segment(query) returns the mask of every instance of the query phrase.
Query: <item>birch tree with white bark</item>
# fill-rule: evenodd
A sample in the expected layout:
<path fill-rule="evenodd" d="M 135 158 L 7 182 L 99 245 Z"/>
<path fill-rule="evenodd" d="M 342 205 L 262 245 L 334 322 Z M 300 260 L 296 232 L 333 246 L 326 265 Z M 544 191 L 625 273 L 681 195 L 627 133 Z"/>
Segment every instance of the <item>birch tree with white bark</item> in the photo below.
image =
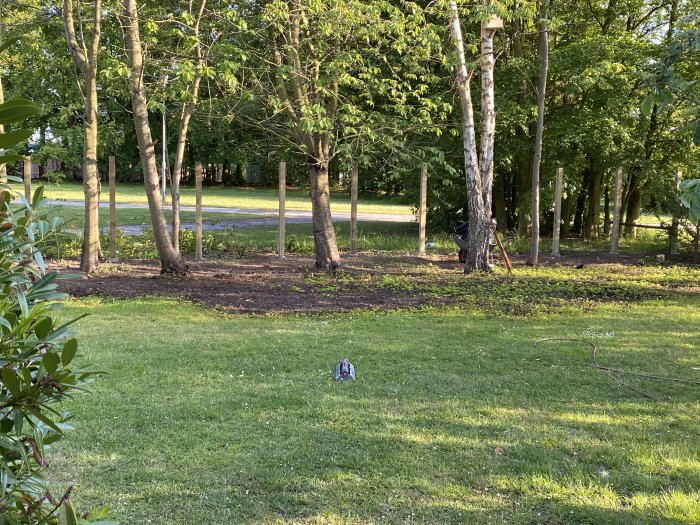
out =
<path fill-rule="evenodd" d="M 449 25 L 451 37 L 457 53 L 458 63 L 456 79 L 461 103 L 462 115 L 464 159 L 469 215 L 469 226 L 468 253 L 464 268 L 465 274 L 477 271 L 490 271 L 489 243 L 492 229 L 492 196 L 496 115 L 495 104 L 494 71 L 496 59 L 494 48 L 494 38 L 497 30 L 503 25 L 498 17 L 488 17 L 481 23 L 479 68 L 481 77 L 481 133 L 480 148 L 477 144 L 474 112 L 471 89 L 471 83 L 475 68 L 468 68 L 458 6 L 455 0 L 450 0 L 449 5 L 451 16 Z"/>

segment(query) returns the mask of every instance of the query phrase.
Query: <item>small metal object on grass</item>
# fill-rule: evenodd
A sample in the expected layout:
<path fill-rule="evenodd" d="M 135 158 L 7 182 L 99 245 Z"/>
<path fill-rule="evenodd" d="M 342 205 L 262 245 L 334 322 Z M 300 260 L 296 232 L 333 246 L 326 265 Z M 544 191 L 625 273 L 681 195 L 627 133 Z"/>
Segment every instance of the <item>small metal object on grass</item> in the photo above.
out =
<path fill-rule="evenodd" d="M 341 360 L 339 364 L 336 367 L 336 374 L 335 378 L 337 381 L 350 380 L 354 380 L 356 376 L 355 375 L 355 367 L 351 364 L 347 358 Z"/>

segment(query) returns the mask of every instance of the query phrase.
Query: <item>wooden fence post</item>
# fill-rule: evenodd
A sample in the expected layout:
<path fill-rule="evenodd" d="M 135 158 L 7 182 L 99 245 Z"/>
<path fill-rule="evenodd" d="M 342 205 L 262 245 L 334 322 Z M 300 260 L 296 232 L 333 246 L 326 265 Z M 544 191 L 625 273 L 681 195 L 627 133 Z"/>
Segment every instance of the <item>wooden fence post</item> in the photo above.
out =
<path fill-rule="evenodd" d="M 108 172 L 109 188 L 109 258 L 116 259 L 116 163 L 115 156 L 109 156 Z"/>
<path fill-rule="evenodd" d="M 278 251 L 279 258 L 284 258 L 286 241 L 286 162 L 280 160 L 279 167 L 279 228 Z"/>
<path fill-rule="evenodd" d="M 552 251 L 552 255 L 560 255 L 560 240 L 561 218 L 561 209 L 563 189 L 563 167 L 558 167 L 556 174 L 555 203 L 554 212 L 553 234 Z"/>
<path fill-rule="evenodd" d="M 31 177 L 32 168 L 31 161 L 31 156 L 24 156 L 24 170 L 23 174 L 24 190 L 25 198 L 30 205 L 32 200 Z M 32 214 L 30 210 L 25 210 L 25 217 L 28 222 Z"/>
<path fill-rule="evenodd" d="M 350 240 L 350 254 L 356 254 L 357 250 L 357 208 L 358 194 L 359 172 L 359 167 L 357 162 L 352 164 L 351 175 L 351 217 Z"/>
<path fill-rule="evenodd" d="M 202 245 L 202 185 L 203 171 L 201 161 L 195 161 L 195 168 L 196 203 L 195 210 L 195 259 L 201 260 L 203 258 Z"/>
<path fill-rule="evenodd" d="M 423 166 L 421 169 L 420 182 L 420 192 L 419 215 L 419 239 L 418 254 L 422 256 L 425 255 L 426 241 L 427 204 L 427 167 Z"/>
<path fill-rule="evenodd" d="M 622 169 L 620 166 L 616 172 L 615 184 L 613 217 L 612 238 L 610 253 L 612 255 L 618 255 L 618 248 L 620 233 L 621 211 L 622 175 Z"/>

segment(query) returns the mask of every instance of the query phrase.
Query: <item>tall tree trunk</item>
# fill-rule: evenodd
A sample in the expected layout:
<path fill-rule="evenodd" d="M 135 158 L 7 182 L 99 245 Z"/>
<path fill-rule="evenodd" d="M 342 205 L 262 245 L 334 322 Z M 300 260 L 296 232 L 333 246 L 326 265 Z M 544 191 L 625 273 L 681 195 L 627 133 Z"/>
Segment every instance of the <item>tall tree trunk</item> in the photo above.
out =
<path fill-rule="evenodd" d="M 87 39 L 82 33 L 79 40 L 76 34 L 72 0 L 63 0 L 63 14 L 66 40 L 74 60 L 83 77 L 85 88 L 84 143 L 83 162 L 83 180 L 85 204 L 85 215 L 83 233 L 83 240 L 80 269 L 87 274 L 93 273 L 99 267 L 99 259 L 102 253 L 99 235 L 99 177 L 97 161 L 98 133 L 97 62 L 101 29 L 101 0 L 95 0 L 94 5 L 93 31 L 89 50 L 86 45 Z M 82 21 L 80 25 L 82 32 Z"/>
<path fill-rule="evenodd" d="M 482 22 L 481 37 L 481 111 L 482 123 L 480 149 L 480 169 L 482 180 L 482 196 L 485 214 L 489 222 L 492 216 L 492 196 L 494 161 L 494 148 L 496 121 L 494 75 L 496 57 L 494 47 L 495 30 L 487 29 Z"/>
<path fill-rule="evenodd" d="M 587 180 L 585 177 L 585 171 L 584 174 L 584 178 L 582 186 L 577 198 L 572 230 L 573 234 L 582 234 L 583 228 L 583 221 L 585 209 L 586 202 L 587 188 Z"/>
<path fill-rule="evenodd" d="M 611 211 L 610 206 L 611 202 L 610 193 L 610 186 L 609 182 L 606 182 L 604 190 L 604 235 L 607 239 L 610 233 L 611 219 Z"/>
<path fill-rule="evenodd" d="M 529 223 L 527 213 L 528 206 L 527 197 L 529 192 L 528 188 L 531 180 L 528 163 L 525 159 L 526 155 L 515 153 L 514 162 L 512 212 L 516 221 L 518 236 L 523 237 L 527 234 Z M 512 31 L 511 36 L 513 57 L 517 60 L 523 59 L 523 32 L 522 27 L 523 21 L 514 15 L 511 25 Z M 518 97 L 518 103 L 522 106 L 529 104 L 528 95 L 528 82 L 526 76 L 521 75 Z M 516 142 L 528 146 L 526 151 L 529 151 L 530 134 L 522 126 L 515 126 Z"/>
<path fill-rule="evenodd" d="M 588 157 L 588 164 L 585 170 L 584 179 L 586 182 L 586 205 L 583 219 L 582 230 L 582 236 L 586 239 L 593 239 L 599 237 L 600 208 L 600 204 L 602 180 L 602 172 L 596 170 L 592 157 Z"/>
<path fill-rule="evenodd" d="M 491 200 L 493 165 L 493 150 L 495 123 L 493 71 L 495 62 L 493 51 L 493 38 L 496 32 L 482 24 L 481 35 L 482 65 L 481 69 L 482 81 L 482 98 L 482 129 L 481 162 L 477 150 L 473 107 L 470 86 L 471 77 L 467 70 L 462 33 L 456 1 L 450 0 L 450 8 L 452 12 L 450 23 L 450 33 L 458 54 L 459 64 L 457 79 L 462 110 L 464 156 L 470 227 L 469 230 L 468 253 L 464 268 L 465 273 L 490 270 L 489 251 Z"/>
<path fill-rule="evenodd" d="M 162 199 L 159 189 L 159 177 L 154 148 L 148 117 L 147 100 L 145 94 L 143 82 L 143 53 L 140 40 L 138 13 L 136 6 L 136 0 L 124 0 L 123 11 L 126 22 L 127 57 L 130 69 L 130 89 L 135 128 L 138 141 L 139 152 L 144 175 L 144 184 L 147 196 L 154 234 L 161 265 L 161 273 L 187 274 L 188 268 L 181 256 L 172 244 L 168 231 L 162 205 Z"/>
<path fill-rule="evenodd" d="M 642 203 L 642 190 L 639 181 L 639 177 L 633 172 L 631 177 L 629 194 L 625 212 L 625 217 L 624 222 L 628 224 L 624 228 L 624 235 L 628 236 L 635 234 L 635 228 L 631 224 L 637 221 L 641 217 Z"/>
<path fill-rule="evenodd" d="M 547 21 L 548 1 L 544 1 L 541 7 L 539 43 L 540 65 L 540 75 L 538 93 L 538 113 L 532 171 L 532 194 L 531 227 L 532 228 L 530 254 L 527 264 L 535 266 L 538 264 L 539 240 L 540 232 L 539 223 L 540 201 L 540 171 L 544 125 L 545 101 L 548 65 L 549 42 Z"/>
<path fill-rule="evenodd" d="M 562 215 L 561 236 L 560 234 L 561 239 L 565 239 L 569 237 L 571 232 L 571 227 L 574 199 L 574 193 L 568 190 L 567 195 L 563 200 L 562 205 Z"/>
<path fill-rule="evenodd" d="M 505 216 L 507 221 L 508 222 L 498 226 L 504 228 L 504 231 L 510 231 L 517 228 L 517 181 L 511 169 L 505 175 L 503 180 L 505 199 Z"/>
<path fill-rule="evenodd" d="M 525 237 L 527 234 L 529 226 L 528 211 L 528 189 L 530 178 L 528 165 L 523 158 L 517 161 L 518 168 L 516 185 L 517 191 L 517 229 L 519 237 Z"/>
<path fill-rule="evenodd" d="M 171 191 L 172 209 L 172 240 L 175 250 L 179 252 L 180 224 L 180 187 L 182 176 L 184 157 L 189 123 L 191 118 L 195 111 L 201 78 L 200 74 L 196 72 L 190 93 L 191 97 L 190 101 L 183 106 L 183 110 L 180 119 L 174 166 L 172 173 Z"/>
<path fill-rule="evenodd" d="M 99 234 L 99 178 L 97 157 L 98 139 L 97 86 L 96 75 L 91 75 L 87 83 L 88 88 L 86 110 L 83 179 L 84 183 L 85 203 L 84 235 L 81 262 L 81 270 L 87 273 L 91 273 L 97 269 L 99 258 L 102 253 Z"/>
<path fill-rule="evenodd" d="M 594 172 L 592 190 L 589 196 L 589 204 L 591 208 L 590 215 L 591 228 L 590 231 L 590 238 L 599 238 L 601 233 L 600 226 L 601 197 L 602 189 L 602 183 L 603 175 L 602 171 L 598 170 Z"/>
<path fill-rule="evenodd" d="M 268 30 L 272 47 L 272 62 L 275 68 L 274 80 L 276 93 L 282 103 L 285 113 L 292 123 L 296 134 L 297 143 L 304 152 L 310 179 L 316 262 L 318 268 L 336 268 L 341 264 L 331 216 L 329 178 L 330 141 L 332 137 L 326 133 L 317 133 L 304 129 L 303 121 L 313 103 L 324 107 L 329 121 L 334 122 L 337 116 L 339 83 L 333 80 L 322 90 L 328 94 L 323 94 L 319 88 L 319 67 L 305 63 L 304 47 L 300 37 L 305 16 L 299 0 L 288 0 L 288 14 L 283 39 L 270 26 Z"/>
<path fill-rule="evenodd" d="M 505 185 L 505 176 L 498 173 L 494 179 L 493 202 L 492 207 L 494 216 L 497 222 L 498 231 L 504 232 L 508 231 L 508 220 L 506 196 Z"/>
<path fill-rule="evenodd" d="M 311 190 L 313 235 L 315 246 L 315 254 L 316 258 L 315 267 L 323 269 L 337 269 L 341 263 L 330 209 L 330 196 L 328 162 L 327 156 L 322 151 L 315 156 L 308 156 L 307 161 Z"/>

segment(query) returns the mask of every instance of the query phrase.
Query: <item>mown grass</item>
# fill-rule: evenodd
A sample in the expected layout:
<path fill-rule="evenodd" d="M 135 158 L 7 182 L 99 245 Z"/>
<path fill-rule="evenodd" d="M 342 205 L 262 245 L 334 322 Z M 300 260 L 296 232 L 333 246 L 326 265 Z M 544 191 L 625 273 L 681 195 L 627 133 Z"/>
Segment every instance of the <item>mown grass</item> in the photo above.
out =
<path fill-rule="evenodd" d="M 82 207 L 51 205 L 45 211 L 48 215 L 60 217 L 64 222 L 66 228 L 82 228 L 84 224 L 84 211 Z M 116 218 L 118 226 L 129 225 L 151 225 L 150 213 L 148 209 L 118 208 Z M 224 213 L 203 211 L 203 220 L 209 222 L 218 222 L 226 220 L 249 218 L 256 218 L 261 216 L 241 213 Z M 101 208 L 99 216 L 100 227 L 109 227 L 109 213 L 107 209 Z M 180 218 L 182 223 L 195 223 L 195 212 L 181 211 Z M 165 217 L 168 222 L 172 220 L 172 214 L 171 210 L 165 210 Z"/>
<path fill-rule="evenodd" d="M 277 210 L 278 206 L 278 193 L 276 189 L 258 188 L 229 188 L 217 186 L 203 188 L 203 206 L 235 208 L 256 208 Z M 360 213 L 411 214 L 410 206 L 403 204 L 392 198 L 371 199 L 364 197 L 358 201 L 358 209 Z M 45 185 L 46 196 L 52 200 L 82 201 L 84 197 L 82 185 L 75 183 L 64 183 L 60 185 Z M 118 184 L 116 199 L 118 203 L 146 204 L 147 202 L 143 184 Z M 308 191 L 301 189 L 286 189 L 286 205 L 288 210 L 312 210 Z M 350 212 L 350 195 L 345 192 L 333 192 L 331 199 L 333 212 Z M 190 187 L 181 187 L 181 206 L 195 206 L 195 189 Z M 16 192 L 23 192 L 22 184 L 9 184 Z M 103 202 L 108 198 L 103 192 Z"/>
<path fill-rule="evenodd" d="M 648 400 L 610 380 L 604 373 L 564 359 L 590 360 L 585 345 L 551 344 L 536 350 L 534 340 L 544 337 L 582 337 L 599 345 L 601 361 L 613 367 L 700 380 L 700 301 L 696 295 L 645 298 L 629 303 L 602 303 L 575 316 L 570 312 L 517 319 L 472 309 L 378 312 L 312 316 L 232 317 L 187 304 L 164 300 L 114 301 L 93 299 L 71 302 L 63 315 L 94 314 L 78 324 L 84 361 L 108 373 L 94 385 L 94 392 L 71 403 L 77 429 L 53 455 L 52 478 L 60 484 L 75 483 L 79 506 L 109 504 L 124 524 L 374 524 L 563 523 L 616 524 L 700 522 L 699 386 L 624 377 L 661 401 Z M 358 367 L 356 382 L 336 383 L 330 374 L 335 363 L 346 355 Z"/>

